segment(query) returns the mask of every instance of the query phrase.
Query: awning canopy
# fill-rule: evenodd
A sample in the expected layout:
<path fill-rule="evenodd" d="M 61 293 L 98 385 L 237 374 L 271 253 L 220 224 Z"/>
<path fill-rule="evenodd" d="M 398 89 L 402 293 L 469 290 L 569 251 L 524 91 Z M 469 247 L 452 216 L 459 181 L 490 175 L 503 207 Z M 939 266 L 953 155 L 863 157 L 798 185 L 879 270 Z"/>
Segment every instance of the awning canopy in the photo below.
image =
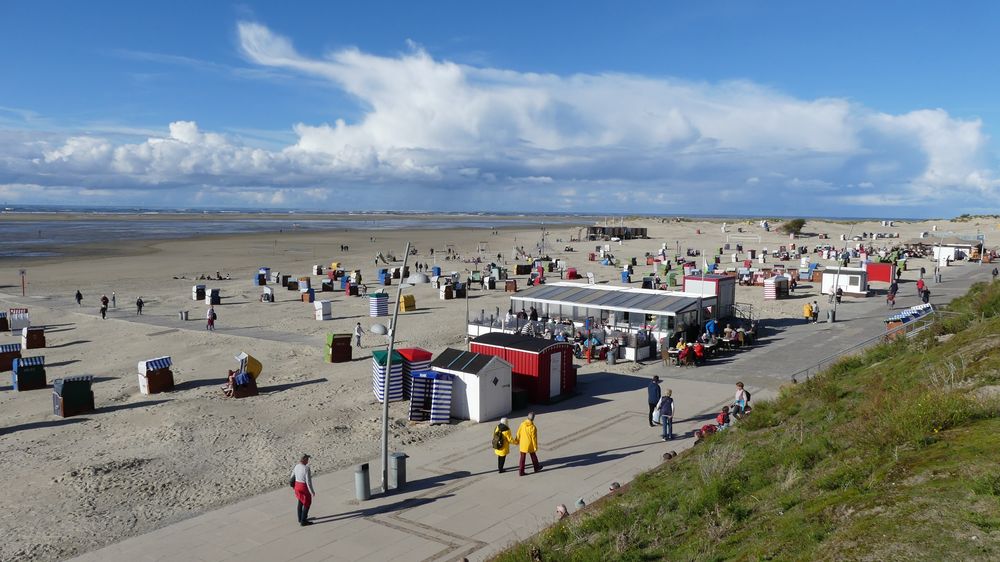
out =
<path fill-rule="evenodd" d="M 565 305 L 628 312 L 637 312 L 656 315 L 675 315 L 688 311 L 697 311 L 700 299 L 703 306 L 714 306 L 716 296 L 706 296 L 699 299 L 698 293 L 668 292 L 664 291 L 623 287 L 589 285 L 573 283 L 554 283 L 531 288 L 511 298 L 512 301 L 521 301 L 525 303 L 537 303 Z"/>

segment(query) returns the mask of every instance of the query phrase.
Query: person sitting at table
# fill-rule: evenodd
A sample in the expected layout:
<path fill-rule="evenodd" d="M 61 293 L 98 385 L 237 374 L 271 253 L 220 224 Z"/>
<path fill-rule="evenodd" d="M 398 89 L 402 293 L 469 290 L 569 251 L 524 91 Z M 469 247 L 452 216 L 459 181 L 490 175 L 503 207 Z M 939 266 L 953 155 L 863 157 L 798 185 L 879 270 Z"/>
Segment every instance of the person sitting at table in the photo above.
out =
<path fill-rule="evenodd" d="M 698 339 L 699 342 L 703 343 L 703 344 L 708 342 L 710 337 L 709 333 L 704 331 Z"/>
<path fill-rule="evenodd" d="M 566 341 L 566 337 L 564 332 L 560 331 L 556 334 L 555 339 L 555 341 L 561 342 L 565 342 Z"/>
<path fill-rule="evenodd" d="M 725 329 L 723 331 L 723 335 L 724 339 L 731 340 L 733 339 L 733 335 L 734 331 L 731 325 L 732 324 L 727 324 Z"/>
<path fill-rule="evenodd" d="M 574 343 L 582 345 L 584 338 L 581 331 L 577 331 L 573 339 Z"/>
<path fill-rule="evenodd" d="M 736 330 L 736 337 L 739 347 L 743 347 L 747 343 L 746 340 L 745 333 L 744 329 L 741 327 Z"/>
<path fill-rule="evenodd" d="M 693 353 L 690 347 L 686 346 L 680 349 L 677 360 L 679 365 L 687 365 L 691 363 L 692 359 L 691 357 Z"/>
<path fill-rule="evenodd" d="M 694 355 L 694 363 L 699 366 L 703 364 L 705 360 L 705 348 L 703 344 L 699 341 L 694 344 L 692 348 Z"/>
<path fill-rule="evenodd" d="M 677 350 L 683 350 L 686 346 L 686 342 L 684 338 L 683 337 L 678 340 L 678 341 L 675 347 L 676 347 Z"/>

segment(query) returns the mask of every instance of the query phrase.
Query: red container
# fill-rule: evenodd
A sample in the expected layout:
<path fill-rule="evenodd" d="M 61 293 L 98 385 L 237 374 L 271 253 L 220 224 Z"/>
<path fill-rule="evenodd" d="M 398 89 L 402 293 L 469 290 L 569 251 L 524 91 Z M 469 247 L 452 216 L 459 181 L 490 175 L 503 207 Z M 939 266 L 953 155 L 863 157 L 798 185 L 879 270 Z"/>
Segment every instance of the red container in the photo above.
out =
<path fill-rule="evenodd" d="M 526 389 L 532 403 L 546 403 L 559 396 L 570 393 L 575 389 L 576 375 L 573 365 L 572 343 L 541 339 L 525 335 L 494 332 L 480 336 L 472 341 L 470 347 L 471 351 L 499 357 L 511 364 L 514 386 Z"/>
<path fill-rule="evenodd" d="M 866 264 L 866 268 L 868 275 L 868 283 L 878 281 L 888 283 L 892 282 L 894 265 L 890 263 L 878 263 L 870 262 Z"/>

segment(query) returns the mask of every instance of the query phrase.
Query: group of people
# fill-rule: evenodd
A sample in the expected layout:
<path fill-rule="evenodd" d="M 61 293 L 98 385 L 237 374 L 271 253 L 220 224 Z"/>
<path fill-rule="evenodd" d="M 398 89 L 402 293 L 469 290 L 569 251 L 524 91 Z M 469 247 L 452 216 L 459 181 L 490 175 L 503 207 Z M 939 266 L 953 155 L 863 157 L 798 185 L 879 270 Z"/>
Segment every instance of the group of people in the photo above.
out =
<path fill-rule="evenodd" d="M 537 428 L 534 424 L 535 413 L 529 412 L 526 418 L 519 426 L 516 432 L 512 435 L 507 417 L 502 417 L 499 423 L 494 429 L 491 445 L 497 458 L 498 473 L 504 473 L 505 460 L 510 451 L 510 445 L 517 445 L 520 455 L 518 468 L 519 476 L 524 476 L 526 457 L 530 456 L 534 473 L 540 472 L 542 468 L 537 458 L 538 444 Z"/>
<path fill-rule="evenodd" d="M 673 424 L 675 412 L 675 403 L 671 389 L 661 390 L 660 385 L 661 379 L 655 374 L 647 387 L 648 415 L 649 426 L 653 427 L 658 424 L 662 426 L 661 437 L 664 441 L 674 440 Z M 693 432 L 698 443 L 707 436 L 730 427 L 734 418 L 738 420 L 743 418 L 751 412 L 751 393 L 746 390 L 743 382 L 737 382 L 735 395 L 731 405 L 725 405 L 715 418 L 713 423 L 706 424 Z"/>
<path fill-rule="evenodd" d="M 113 291 L 110 299 L 106 294 L 102 294 L 99 300 L 100 305 L 99 310 L 102 319 L 106 319 L 109 307 L 112 308 L 117 308 L 117 297 L 116 292 Z M 82 302 L 84 298 L 82 293 L 79 289 L 75 292 L 74 299 L 78 303 L 78 307 L 82 307 Z M 144 302 L 140 296 L 136 301 L 136 305 L 137 315 L 141 315 Z"/>

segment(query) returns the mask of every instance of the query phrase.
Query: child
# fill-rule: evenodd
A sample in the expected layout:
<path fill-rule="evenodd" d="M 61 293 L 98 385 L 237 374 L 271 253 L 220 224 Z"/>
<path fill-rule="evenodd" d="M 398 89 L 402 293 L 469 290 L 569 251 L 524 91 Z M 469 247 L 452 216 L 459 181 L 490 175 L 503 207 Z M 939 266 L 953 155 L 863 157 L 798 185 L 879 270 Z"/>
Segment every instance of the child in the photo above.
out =
<path fill-rule="evenodd" d="M 723 430 L 729 427 L 731 422 L 729 414 L 730 410 L 729 406 L 724 406 L 721 412 L 717 415 L 715 420 L 719 430 Z"/>

